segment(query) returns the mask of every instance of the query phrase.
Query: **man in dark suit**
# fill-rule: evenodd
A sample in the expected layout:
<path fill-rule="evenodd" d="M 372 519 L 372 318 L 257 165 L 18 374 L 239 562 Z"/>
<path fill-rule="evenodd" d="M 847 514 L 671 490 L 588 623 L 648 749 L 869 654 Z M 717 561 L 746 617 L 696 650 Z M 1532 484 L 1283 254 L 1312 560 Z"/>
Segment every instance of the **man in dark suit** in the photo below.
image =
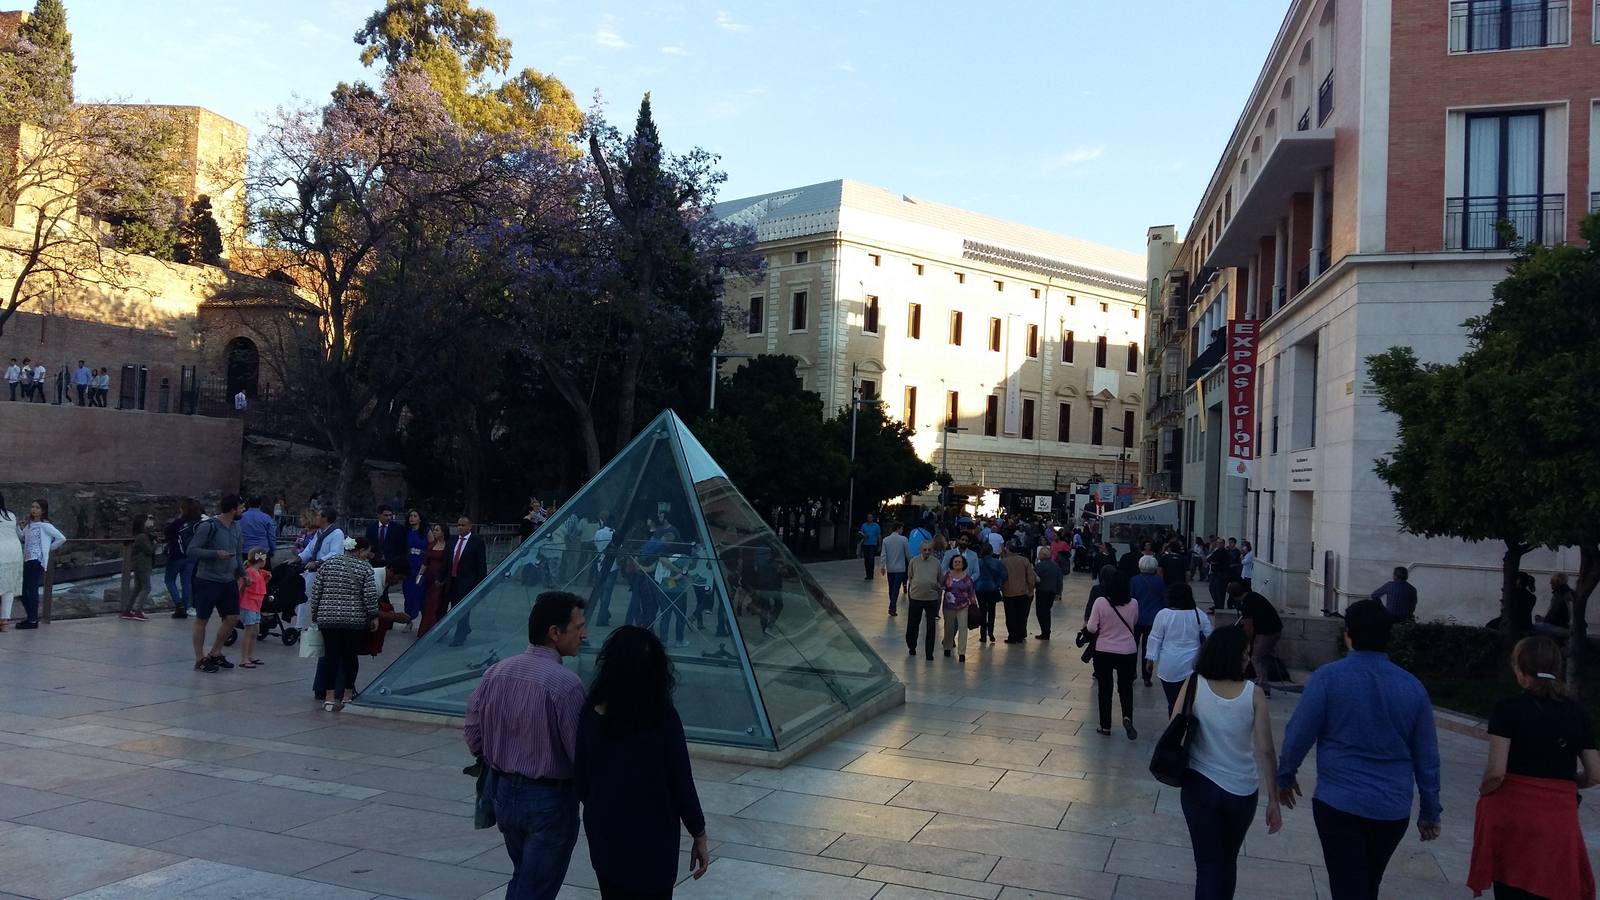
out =
<path fill-rule="evenodd" d="M 487 575 L 486 545 L 482 539 L 474 533 L 472 520 L 466 514 L 458 518 L 456 539 L 449 545 L 449 555 L 447 563 L 447 590 L 448 606 L 451 610 L 474 589 Z M 464 614 L 450 642 L 450 646 L 460 646 L 471 632 L 470 617 Z"/>
<path fill-rule="evenodd" d="M 388 567 L 392 565 L 406 565 L 408 549 L 405 528 L 394 521 L 394 513 L 392 507 L 386 504 L 379 507 L 377 521 L 368 526 L 366 535 L 372 554 L 371 564 L 375 567 Z"/>

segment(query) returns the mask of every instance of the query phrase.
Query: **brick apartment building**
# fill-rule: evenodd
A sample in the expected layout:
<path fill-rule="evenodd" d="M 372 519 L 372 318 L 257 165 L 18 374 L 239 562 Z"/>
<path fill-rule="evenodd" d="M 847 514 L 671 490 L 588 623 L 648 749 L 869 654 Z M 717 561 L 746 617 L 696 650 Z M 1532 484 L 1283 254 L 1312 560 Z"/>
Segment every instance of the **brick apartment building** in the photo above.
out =
<path fill-rule="evenodd" d="M 1411 346 L 1423 361 L 1452 361 L 1466 348 L 1464 320 L 1485 311 L 1511 257 L 1495 226 L 1507 220 L 1525 240 L 1576 241 L 1580 220 L 1600 203 L 1600 29 L 1595 0 L 1453 0 L 1447 4 L 1377 0 L 1293 0 L 1180 246 L 1171 230 L 1151 229 L 1151 265 L 1170 259 L 1149 316 L 1151 374 L 1147 457 L 1152 486 L 1182 499 L 1192 531 L 1253 540 L 1257 589 L 1293 610 L 1339 609 L 1385 582 L 1393 565 L 1411 565 L 1427 615 L 1485 622 L 1497 608 L 1496 549 L 1402 534 L 1372 461 L 1390 450 L 1396 431 L 1366 376 L 1366 357 L 1397 345 Z M 1229 325 L 1256 322 L 1254 371 L 1245 395 L 1253 408 L 1254 434 L 1236 435 L 1224 408 L 1233 404 L 1224 356 Z M 1576 561 L 1541 553 L 1524 564 L 1529 572 L 1572 570 Z"/>

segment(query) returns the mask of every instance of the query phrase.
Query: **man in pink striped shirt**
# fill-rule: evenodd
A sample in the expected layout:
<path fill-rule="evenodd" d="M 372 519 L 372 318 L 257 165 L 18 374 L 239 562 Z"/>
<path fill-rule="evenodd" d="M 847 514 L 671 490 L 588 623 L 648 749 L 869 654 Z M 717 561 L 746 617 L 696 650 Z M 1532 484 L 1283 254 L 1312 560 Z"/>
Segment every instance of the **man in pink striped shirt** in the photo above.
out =
<path fill-rule="evenodd" d="M 497 777 L 493 801 L 495 816 L 515 871 L 505 893 L 507 900 L 550 900 L 560 890 L 578 834 L 578 802 L 573 782 L 577 727 L 586 694 L 579 676 L 562 665 L 561 657 L 576 656 L 586 633 L 583 599 L 567 592 L 546 592 L 538 596 L 528 618 L 529 646 L 523 654 L 501 661 L 488 669 L 467 703 L 464 734 L 469 750 L 493 768 Z"/>

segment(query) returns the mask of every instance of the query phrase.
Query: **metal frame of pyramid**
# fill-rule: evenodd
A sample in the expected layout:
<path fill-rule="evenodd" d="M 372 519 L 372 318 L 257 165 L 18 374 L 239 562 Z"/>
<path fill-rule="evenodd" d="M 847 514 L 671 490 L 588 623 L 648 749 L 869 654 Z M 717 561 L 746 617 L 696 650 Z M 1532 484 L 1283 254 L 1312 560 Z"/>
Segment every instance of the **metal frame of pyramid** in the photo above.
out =
<path fill-rule="evenodd" d="M 780 753 L 784 761 L 888 706 L 903 702 L 904 688 L 805 569 L 758 515 L 677 415 L 668 409 L 657 417 L 426 635 L 420 638 L 371 682 L 357 704 L 373 714 L 463 715 L 467 697 L 489 664 L 526 649 L 526 616 L 538 593 L 564 589 L 588 598 L 589 641 L 577 657 L 565 661 L 588 682 L 605 637 L 623 623 L 639 624 L 657 631 L 667 643 L 678 681 L 675 700 L 691 742 L 730 750 L 726 757 L 776 764 L 758 757 Z M 615 527 L 613 540 L 602 553 L 592 540 L 602 516 Z"/>

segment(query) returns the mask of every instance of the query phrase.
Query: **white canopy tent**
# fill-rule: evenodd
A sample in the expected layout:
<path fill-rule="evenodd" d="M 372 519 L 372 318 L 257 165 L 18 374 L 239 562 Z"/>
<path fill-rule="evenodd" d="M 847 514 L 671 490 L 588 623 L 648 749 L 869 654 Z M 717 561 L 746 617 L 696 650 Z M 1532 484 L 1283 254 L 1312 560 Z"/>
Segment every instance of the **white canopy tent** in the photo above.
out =
<path fill-rule="evenodd" d="M 1164 499 L 1149 501 L 1106 512 L 1101 519 L 1102 539 L 1114 543 L 1136 546 L 1145 539 L 1153 539 L 1163 530 L 1178 532 L 1180 524 L 1180 505 L 1177 499 Z"/>

